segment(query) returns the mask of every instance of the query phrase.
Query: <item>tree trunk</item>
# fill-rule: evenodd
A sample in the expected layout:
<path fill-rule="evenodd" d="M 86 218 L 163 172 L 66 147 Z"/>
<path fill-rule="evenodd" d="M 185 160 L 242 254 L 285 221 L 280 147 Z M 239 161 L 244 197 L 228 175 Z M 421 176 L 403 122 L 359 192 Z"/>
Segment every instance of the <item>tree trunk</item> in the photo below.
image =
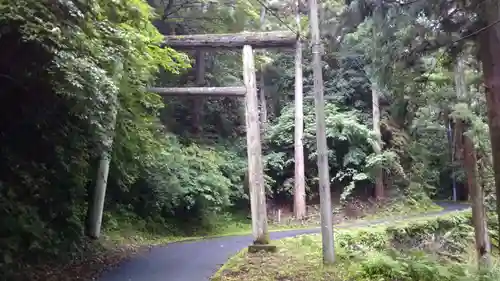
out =
<path fill-rule="evenodd" d="M 312 53 L 313 59 L 312 63 L 313 69 L 313 74 L 316 116 L 317 159 L 319 175 L 320 210 L 321 224 L 323 262 L 326 264 L 331 264 L 335 262 L 335 255 L 333 229 L 331 199 L 330 182 L 328 159 L 328 149 L 326 141 L 326 127 L 325 120 L 323 80 L 322 73 L 321 45 L 319 30 L 318 5 L 316 0 L 309 0 L 310 16 L 310 23 L 312 42 Z"/>
<path fill-rule="evenodd" d="M 371 68 L 371 75 L 372 105 L 372 115 L 373 129 L 376 139 L 376 143 L 374 146 L 374 150 L 375 154 L 380 155 L 382 151 L 382 141 L 380 127 L 380 90 L 379 86 L 380 81 L 381 81 L 376 73 L 376 68 Z M 378 35 L 378 32 L 382 31 L 382 28 L 378 27 L 383 24 L 384 20 L 382 6 L 382 0 L 378 0 L 374 3 L 376 7 L 373 12 L 374 22 L 374 28 L 372 29 L 372 33 L 375 39 Z M 376 200 L 381 200 L 384 196 L 384 175 L 383 171 L 381 167 L 377 167 L 375 171 L 375 189 L 374 196 Z M 373 40 L 373 45 L 374 49 L 379 49 L 380 47 L 377 40 Z"/>
<path fill-rule="evenodd" d="M 261 106 L 260 117 L 261 125 L 262 125 L 264 129 L 267 122 L 267 106 L 265 88 L 265 76 L 264 78 L 265 65 L 261 63 L 260 72 L 260 90 L 259 94 L 260 100 L 260 108 Z M 267 9 L 263 6 L 261 9 L 261 13 L 260 20 L 261 30 L 263 30 L 265 22 L 266 10 Z M 263 52 L 263 55 L 265 55 L 265 52 Z"/>
<path fill-rule="evenodd" d="M 264 67 L 262 64 L 261 68 L 259 81 L 260 79 L 260 89 L 259 93 L 260 105 L 260 121 L 264 129 L 267 122 L 267 106 L 265 88 Z"/>
<path fill-rule="evenodd" d="M 203 128 L 201 123 L 203 112 L 203 104 L 205 100 L 202 96 L 198 97 L 193 97 L 192 102 L 192 109 L 191 113 L 193 117 L 193 132 L 196 137 L 201 137 Z M 195 64 L 196 70 L 196 82 L 195 80 L 196 85 L 200 87 L 205 84 L 205 52 L 198 50 L 196 53 L 196 60 Z"/>
<path fill-rule="evenodd" d="M 479 17 L 486 22 L 486 25 L 491 26 L 479 34 L 480 56 L 483 68 L 484 82 L 486 95 L 488 118 L 489 128 L 492 150 L 494 175 L 497 197 L 500 193 L 500 51 L 500 24 L 496 24 L 500 19 L 500 2 L 496 0 L 486 0 L 482 6 L 484 7 L 483 13 Z M 498 218 L 500 223 L 500 200 L 496 200 Z"/>
<path fill-rule="evenodd" d="M 466 134 L 464 136 L 464 166 L 471 197 L 472 207 L 472 217 L 475 234 L 475 242 L 479 265 L 482 267 L 488 267 L 491 262 L 491 246 L 487 229 L 485 209 L 484 208 L 484 194 L 482 188 L 477 179 L 478 172 L 477 167 L 477 160 L 476 153 L 472 139 Z"/>
<path fill-rule="evenodd" d="M 373 128 L 377 141 L 377 143 L 374 148 L 376 154 L 381 154 L 381 148 L 382 144 L 380 126 L 380 116 L 379 97 L 379 93 L 376 84 L 372 82 L 372 110 Z M 376 172 L 375 181 L 375 197 L 378 201 L 384 197 L 384 189 L 383 172 L 381 168 L 377 168 Z"/>
<path fill-rule="evenodd" d="M 453 139 L 453 145 L 455 160 L 461 167 L 465 169 L 463 165 L 464 161 L 464 142 L 463 135 L 465 131 L 464 124 L 459 120 L 455 120 L 454 126 Z M 464 201 L 468 201 L 470 196 L 470 190 L 468 185 L 462 185 L 461 190 L 458 195 L 459 200 Z"/>
<path fill-rule="evenodd" d="M 455 87 L 457 98 L 459 102 L 467 102 L 467 89 L 465 77 L 465 72 L 463 60 L 458 57 L 454 66 L 454 79 Z M 464 170 L 466 169 L 465 164 L 465 153 L 466 153 L 464 145 L 464 133 L 466 132 L 466 128 L 463 120 L 455 120 L 455 153 L 458 159 L 460 159 Z M 463 186 L 462 191 L 460 195 L 461 200 L 469 201 L 469 199 L 472 186 L 467 184 Z"/>
<path fill-rule="evenodd" d="M 99 238 L 101 231 L 101 227 L 104 207 L 108 176 L 114 137 L 115 133 L 116 120 L 117 116 L 117 108 L 118 98 L 115 94 L 111 106 L 109 130 L 102 141 L 103 145 L 103 150 L 101 153 L 97 175 L 95 188 L 92 192 L 92 200 L 89 205 L 88 216 L 88 222 L 86 232 L 87 236 L 94 239 Z M 119 85 L 122 76 L 123 66 L 121 62 L 117 62 L 115 65 L 114 74 L 115 75 L 114 79 L 117 85 Z"/>
<path fill-rule="evenodd" d="M 478 258 L 479 266 L 486 266 L 490 264 L 490 257 L 491 247 L 487 230 L 483 191 L 481 186 L 478 182 L 478 177 L 477 158 L 474 144 L 470 136 L 464 132 L 467 127 L 465 125 L 463 120 L 455 120 L 457 127 L 461 128 L 463 134 L 459 136 L 463 143 L 463 164 L 467 181 L 467 188 L 471 197 L 473 222 L 475 233 L 475 241 Z M 465 72 L 463 60 L 461 58 L 457 58 L 454 71 L 456 92 L 458 100 L 467 102 L 467 89 L 465 77 Z"/>
<path fill-rule="evenodd" d="M 303 116 L 303 81 L 302 58 L 302 42 L 298 39 L 296 45 L 295 68 L 295 134 L 294 139 L 295 143 L 294 148 L 295 157 L 294 206 L 294 216 L 298 219 L 302 219 L 307 215 L 306 194 L 305 185 L 304 158 L 303 135 L 303 129 L 304 125 Z M 300 1 L 297 1 L 296 21 L 298 30 L 300 30 L 300 20 L 299 7 Z"/>
<path fill-rule="evenodd" d="M 444 123 L 446 127 L 446 133 L 448 144 L 449 151 L 450 155 L 450 161 L 452 165 L 455 161 L 455 154 L 453 142 L 454 138 L 453 139 L 452 121 L 450 117 L 450 109 L 446 108 L 443 112 L 444 119 Z M 452 187 L 452 200 L 457 202 L 456 181 L 455 169 L 453 165 L 451 173 Z"/>

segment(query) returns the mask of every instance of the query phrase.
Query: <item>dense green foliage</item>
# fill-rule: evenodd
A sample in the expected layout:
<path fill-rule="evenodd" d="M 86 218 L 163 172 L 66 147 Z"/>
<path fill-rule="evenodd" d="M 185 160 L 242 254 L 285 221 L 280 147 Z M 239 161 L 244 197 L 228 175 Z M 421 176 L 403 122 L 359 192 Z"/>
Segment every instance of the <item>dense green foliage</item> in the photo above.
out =
<path fill-rule="evenodd" d="M 163 98 L 146 90 L 151 85 L 187 86 L 195 83 L 193 52 L 180 53 L 167 47 L 159 48 L 163 34 L 220 33 L 262 29 L 279 30 L 293 26 L 294 16 L 287 3 L 274 3 L 278 14 L 267 14 L 265 25 L 259 24 L 260 1 L 234 1 L 235 5 L 219 2 L 116 0 L 69 1 L 0 0 L 0 148 L 0 227 L 4 232 L 1 241 L 0 271 L 10 273 L 49 260 L 64 260 L 91 248 L 84 235 L 87 208 L 97 174 L 98 161 L 103 152 L 111 151 L 111 165 L 107 188 L 103 228 L 107 231 L 118 231 L 123 224 L 138 224 L 142 230 L 163 235 L 205 234 L 230 220 L 229 211 L 247 212 L 245 123 L 242 100 L 231 98 Z M 374 169 L 383 168 L 386 194 L 412 204 L 429 203 L 430 198 L 451 199 L 453 179 L 461 198 L 466 183 L 460 150 L 448 136 L 458 132 L 453 125 L 460 119 L 467 125 L 464 132 L 473 139 L 478 159 L 478 181 L 486 193 L 487 207 L 493 208 L 495 200 L 491 153 L 480 67 L 475 54 L 475 45 L 456 40 L 453 48 L 412 50 L 444 34 L 459 36 L 461 29 L 435 28 L 436 17 L 449 7 L 415 1 L 405 6 L 386 0 L 381 8 L 368 0 L 346 1 L 331 0 L 322 2 L 322 31 L 325 52 L 323 70 L 325 83 L 327 138 L 332 191 L 343 204 L 359 195 L 365 198 L 373 195 Z M 294 109 L 292 101 L 294 82 L 294 54 L 285 50 L 256 52 L 256 69 L 263 69 L 264 79 L 257 84 L 266 90 L 266 107 L 269 118 L 263 138 L 268 198 L 292 203 L 294 168 Z M 241 83 L 240 53 L 217 51 L 204 56 L 205 69 L 204 84 L 210 86 L 227 86 Z M 318 197 L 314 109 L 311 100 L 304 100 L 306 174 L 309 199 Z M 372 128 L 372 90 L 375 86 L 380 93 L 382 154 L 374 153 L 375 138 Z M 452 67 L 458 56 L 466 62 L 467 96 L 457 96 Z M 310 96 L 312 85 L 311 52 L 304 50 L 304 96 Z M 383 262 L 409 265 L 405 255 L 400 258 L 385 252 Z M 456 22 L 472 22 L 475 14 L 460 6 L 464 11 Z M 306 31 L 308 17 L 303 13 L 302 26 Z"/>
<path fill-rule="evenodd" d="M 365 125 L 360 122 L 360 113 L 353 111 L 341 111 L 333 104 L 328 104 L 325 109 L 328 127 L 326 132 L 329 151 L 330 172 L 333 186 L 338 186 L 339 192 L 348 191 L 351 183 L 367 180 L 372 168 L 381 165 L 389 170 L 398 166 L 398 156 L 388 151 L 381 155 L 373 154 L 372 146 L 375 141 L 371 130 Z M 280 117 L 267 128 L 268 148 L 270 152 L 267 156 L 269 171 L 273 179 L 283 179 L 271 189 L 278 193 L 285 192 L 279 188 L 288 188 L 287 192 L 293 195 L 293 185 L 282 185 L 288 179 L 293 179 L 293 160 L 294 146 L 293 139 L 294 109 L 292 104 L 282 109 Z M 306 177 L 308 181 L 307 186 L 314 186 L 318 184 L 316 176 L 318 172 L 315 164 L 317 155 L 316 146 L 316 134 L 314 108 L 310 103 L 304 106 L 304 148 L 308 157 L 306 165 Z M 310 195 L 317 194 L 311 191 Z"/>
<path fill-rule="evenodd" d="M 198 219 L 228 206 L 233 197 L 241 197 L 240 175 L 244 166 L 236 154 L 220 149 L 181 143 L 176 137 L 165 133 L 158 117 L 164 102 L 157 95 L 144 92 L 160 66 L 173 74 L 188 66 L 186 56 L 167 48 L 158 47 L 162 37 L 151 23 L 152 10 L 143 0 L 117 2 L 93 1 L 85 4 L 71 1 L 62 1 L 50 5 L 44 2 L 24 1 L 19 3 L 3 2 L 0 22 L 3 27 L 0 44 L 2 52 L 1 68 L 2 78 L 1 141 L 2 147 L 1 160 L 0 219 L 5 235 L 0 244 L 3 253 L 0 263 L 2 271 L 49 258 L 62 258 L 81 250 L 86 207 L 96 173 L 99 154 L 110 146 L 106 135 L 113 123 L 110 112 L 117 111 L 116 126 L 112 153 L 106 210 L 111 213 L 134 214 L 139 217 L 163 224 L 162 229 L 169 229 L 165 221 L 174 217 Z M 113 227 L 107 223 L 111 217 L 106 214 L 104 227 Z"/>

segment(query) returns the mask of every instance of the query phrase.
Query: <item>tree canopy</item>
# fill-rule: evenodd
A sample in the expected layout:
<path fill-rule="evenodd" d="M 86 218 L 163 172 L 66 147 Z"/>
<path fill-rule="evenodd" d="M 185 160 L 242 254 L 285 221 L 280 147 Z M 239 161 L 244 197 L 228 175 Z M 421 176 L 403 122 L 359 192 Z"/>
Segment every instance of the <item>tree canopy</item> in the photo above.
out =
<path fill-rule="evenodd" d="M 228 213 L 248 213 L 248 194 L 244 110 L 244 100 L 230 97 L 162 97 L 147 90 L 151 86 L 192 86 L 199 83 L 196 78 L 196 65 L 204 64 L 203 85 L 208 86 L 234 86 L 242 83 L 240 51 L 182 52 L 162 45 L 165 35 L 220 33 L 265 30 L 296 30 L 294 1 L 232 0 L 217 1 L 163 0 L 67 1 L 1 0 L 0 5 L 0 148 L 0 227 L 6 233 L 0 241 L 0 271 L 17 278 L 23 269 L 49 261 L 64 261 L 95 247 L 84 235 L 89 203 L 96 180 L 99 157 L 103 151 L 111 150 L 111 164 L 106 193 L 104 231 L 118 229 L 124 224 L 141 224 L 149 232 L 175 234 L 210 233 Z M 492 212 L 499 205 L 495 194 L 500 191 L 500 94 L 498 85 L 500 80 L 500 4 L 494 0 L 444 0 L 440 1 L 408 0 L 329 0 L 320 2 L 321 27 L 329 168 L 335 203 L 342 206 L 355 198 L 366 200 L 375 196 L 374 186 L 381 170 L 386 197 L 417 201 L 454 198 L 468 201 L 476 185 L 484 192 L 487 209 Z M 263 135 L 263 149 L 267 195 L 271 204 L 293 202 L 294 161 L 294 51 L 286 49 L 256 51 L 258 87 L 266 90 L 260 106 L 269 112 Z M 305 171 L 308 201 L 313 203 L 318 196 L 314 110 L 312 100 L 312 53 L 306 46 L 303 59 Z M 304 42 L 309 38 L 307 4 L 300 3 L 300 26 Z M 380 144 L 374 128 L 373 108 L 380 109 Z M 373 90 L 378 93 L 378 104 L 373 102 Z M 466 157 L 475 153 L 475 161 Z"/>

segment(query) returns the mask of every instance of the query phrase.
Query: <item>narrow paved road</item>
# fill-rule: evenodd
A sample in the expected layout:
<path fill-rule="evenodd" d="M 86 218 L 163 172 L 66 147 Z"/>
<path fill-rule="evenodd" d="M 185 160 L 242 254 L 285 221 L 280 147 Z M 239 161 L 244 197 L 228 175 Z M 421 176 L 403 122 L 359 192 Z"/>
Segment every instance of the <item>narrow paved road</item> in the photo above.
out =
<path fill-rule="evenodd" d="M 149 252 L 142 256 L 138 256 L 122 264 L 117 268 L 105 273 L 100 279 L 100 281 L 206 281 L 232 256 L 242 249 L 248 246 L 252 241 L 251 236 L 237 236 L 233 237 L 225 237 L 209 239 L 197 241 L 173 243 L 165 246 L 159 246 L 154 248 Z M 434 216 L 468 208 L 468 205 L 456 203 L 437 203 L 445 209 L 439 212 L 430 213 L 423 215 L 406 216 L 397 218 L 391 218 L 391 220 L 396 220 L 419 217 Z M 270 235 L 273 240 L 305 234 L 318 233 L 320 228 L 314 229 L 294 230 L 270 233 Z M 349 228 L 374 225 L 388 222 L 387 218 L 350 224 Z"/>

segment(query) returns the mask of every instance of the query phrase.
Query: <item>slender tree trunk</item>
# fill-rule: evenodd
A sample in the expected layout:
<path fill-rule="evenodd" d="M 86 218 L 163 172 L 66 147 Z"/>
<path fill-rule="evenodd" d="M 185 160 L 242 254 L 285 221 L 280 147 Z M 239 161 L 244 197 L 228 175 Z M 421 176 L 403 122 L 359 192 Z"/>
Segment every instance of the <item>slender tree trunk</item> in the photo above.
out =
<path fill-rule="evenodd" d="M 102 141 L 103 145 L 103 150 L 101 154 L 98 169 L 95 188 L 92 193 L 92 200 L 89 205 L 88 216 L 88 228 L 86 231 L 87 236 L 91 238 L 96 239 L 100 237 L 105 198 L 109 169 L 113 144 L 117 114 L 117 108 L 118 98 L 115 94 L 111 106 L 109 130 Z M 123 69 L 121 62 L 116 62 L 114 76 L 115 82 L 119 85 Z"/>
<path fill-rule="evenodd" d="M 259 80 L 260 82 L 260 89 L 259 93 L 260 105 L 260 121 L 262 125 L 263 129 L 267 123 L 267 106 L 265 88 L 265 82 L 264 72 L 265 68 L 262 64 L 261 67 Z"/>
<path fill-rule="evenodd" d="M 260 100 L 260 105 L 261 109 L 260 114 L 260 120 L 263 128 L 265 128 L 265 124 L 267 123 L 267 104 L 266 99 L 265 78 L 264 74 L 265 70 L 265 65 L 261 63 L 260 70 L 260 75 L 259 79 L 260 83 L 260 90 L 259 94 Z M 261 11 L 260 20 L 261 30 L 263 30 L 264 29 L 266 13 L 266 8 L 262 6 Z M 265 54 L 265 51 L 263 51 L 262 54 Z"/>
<path fill-rule="evenodd" d="M 463 168 L 464 158 L 464 144 L 463 135 L 465 131 L 464 124 L 458 120 L 455 120 L 454 124 L 453 139 L 453 147 L 454 151 L 455 161 L 457 163 Z M 469 186 L 465 184 L 460 189 L 458 196 L 459 200 L 468 201 L 470 196 Z"/>
<path fill-rule="evenodd" d="M 457 58 L 455 65 L 454 74 L 454 81 L 456 90 L 456 94 L 459 101 L 464 102 L 466 101 L 467 92 L 465 81 L 465 77 L 464 66 L 463 62 L 461 58 Z M 466 129 L 463 120 L 455 120 L 454 144 L 455 146 L 455 155 L 457 159 L 460 159 L 460 163 L 462 163 L 462 168 L 466 169 L 464 165 L 465 161 L 464 136 Z M 468 201 L 469 199 L 471 190 L 471 186 L 467 184 L 462 186 L 462 191 L 460 195 L 460 199 Z"/>
<path fill-rule="evenodd" d="M 500 24 L 496 24 L 500 19 L 500 2 L 496 0 L 486 0 L 483 5 L 484 9 L 480 17 L 490 27 L 479 34 L 480 56 L 483 68 L 484 79 L 484 83 L 486 95 L 488 118 L 489 128 L 492 150 L 494 174 L 497 198 L 500 195 L 500 51 Z M 496 200 L 498 218 L 500 224 L 500 200 Z"/>
<path fill-rule="evenodd" d="M 373 126 L 373 130 L 377 139 L 377 143 L 374 148 L 376 154 L 381 154 L 381 149 L 382 143 L 380 127 L 380 119 L 379 94 L 377 86 L 375 83 L 372 83 L 372 112 Z M 376 172 L 375 185 L 375 197 L 378 201 L 384 197 L 384 189 L 383 172 L 381 168 L 377 168 Z"/>
<path fill-rule="evenodd" d="M 469 135 L 465 133 L 466 127 L 463 120 L 456 120 L 457 127 L 462 128 L 463 135 L 459 137 L 463 140 L 463 164 L 467 180 L 467 184 L 472 204 L 472 217 L 475 233 L 475 241 L 478 258 L 479 266 L 488 266 L 490 263 L 490 257 L 491 247 L 489 237 L 487 230 L 483 191 L 481 186 L 478 182 L 478 177 L 477 156 L 473 141 Z M 455 76 L 455 84 L 457 95 L 459 101 L 467 101 L 467 88 L 466 84 L 464 64 L 462 59 L 458 58 L 456 63 L 454 72 Z"/>
<path fill-rule="evenodd" d="M 303 81 L 302 58 L 302 43 L 299 38 L 296 45 L 295 68 L 295 141 L 294 149 L 295 155 L 295 177 L 294 184 L 295 182 L 294 195 L 294 214 L 297 219 L 302 219 L 307 215 L 306 194 L 305 186 L 304 161 L 303 132 L 304 123 L 303 116 Z M 300 2 L 297 0 L 296 22 L 300 35 L 300 14 L 299 8 Z"/>
<path fill-rule="evenodd" d="M 318 14 L 318 4 L 316 0 L 309 0 L 311 36 L 312 38 L 313 73 L 315 101 L 316 115 L 316 130 L 319 179 L 320 203 L 322 244 L 323 260 L 324 264 L 330 264 L 335 262 L 335 255 L 333 230 L 331 199 L 330 182 L 328 159 L 328 149 L 326 141 L 326 127 L 325 120 L 324 99 L 322 69 L 322 61 L 320 51 L 321 49 Z"/>
<path fill-rule="evenodd" d="M 230 0 L 229 3 L 229 13 L 231 17 L 233 17 L 236 9 L 236 5 L 237 1 L 235 0 Z"/>
<path fill-rule="evenodd" d="M 444 117 L 444 123 L 446 127 L 446 134 L 447 138 L 451 164 L 455 163 L 455 154 L 453 142 L 453 135 L 452 124 L 451 126 L 452 121 L 450 117 L 450 109 L 446 108 L 443 113 Z M 454 165 L 451 172 L 452 188 L 452 200 L 457 202 L 456 181 L 455 170 Z"/>
<path fill-rule="evenodd" d="M 488 267 L 491 263 L 491 245 L 487 229 L 485 209 L 484 206 L 484 194 L 481 186 L 478 182 L 477 158 L 476 153 L 472 139 L 466 134 L 464 137 L 464 166 L 471 197 L 472 207 L 472 217 L 475 234 L 475 242 L 479 265 L 482 267 Z"/>
<path fill-rule="evenodd" d="M 203 129 L 201 122 L 203 113 L 203 104 L 205 100 L 203 97 L 192 97 L 192 109 L 191 113 L 193 117 L 193 124 L 192 124 L 194 131 L 194 135 L 197 137 L 201 137 Z M 196 80 L 195 82 L 198 87 L 204 86 L 205 82 L 205 52 L 199 49 L 196 53 L 196 60 L 195 64 L 196 70 Z"/>
<path fill-rule="evenodd" d="M 379 155 L 381 154 L 382 150 L 382 141 L 380 127 L 380 103 L 379 105 L 380 97 L 380 90 L 378 82 L 380 81 L 375 69 L 371 69 L 372 75 L 372 79 L 371 87 L 372 89 L 372 108 L 373 130 L 375 134 L 376 139 L 376 143 L 374 147 L 374 152 Z M 374 11 L 374 27 L 372 31 L 374 38 L 378 37 L 377 33 L 383 30 L 379 27 L 383 24 L 384 20 L 382 5 L 382 0 L 378 0 L 375 2 L 376 7 Z M 383 171 L 381 167 L 380 167 L 375 170 L 375 191 L 374 193 L 375 199 L 380 200 L 384 197 L 384 182 Z M 375 50 L 379 49 L 380 47 L 377 40 L 375 39 L 373 41 L 373 46 Z M 375 52 L 373 55 L 377 55 Z"/>
<path fill-rule="evenodd" d="M 201 138 L 203 128 L 201 123 L 203 112 L 203 105 L 205 98 L 199 96 L 197 97 L 193 97 L 190 99 L 191 107 L 192 124 L 192 129 L 193 135 L 197 138 Z M 205 85 L 205 72 L 206 68 L 205 61 L 205 57 L 206 53 L 202 50 L 196 50 L 195 55 L 195 83 L 197 87 L 201 87 Z M 198 5 L 199 13 L 203 14 L 205 10 L 205 4 L 201 1 Z"/>

